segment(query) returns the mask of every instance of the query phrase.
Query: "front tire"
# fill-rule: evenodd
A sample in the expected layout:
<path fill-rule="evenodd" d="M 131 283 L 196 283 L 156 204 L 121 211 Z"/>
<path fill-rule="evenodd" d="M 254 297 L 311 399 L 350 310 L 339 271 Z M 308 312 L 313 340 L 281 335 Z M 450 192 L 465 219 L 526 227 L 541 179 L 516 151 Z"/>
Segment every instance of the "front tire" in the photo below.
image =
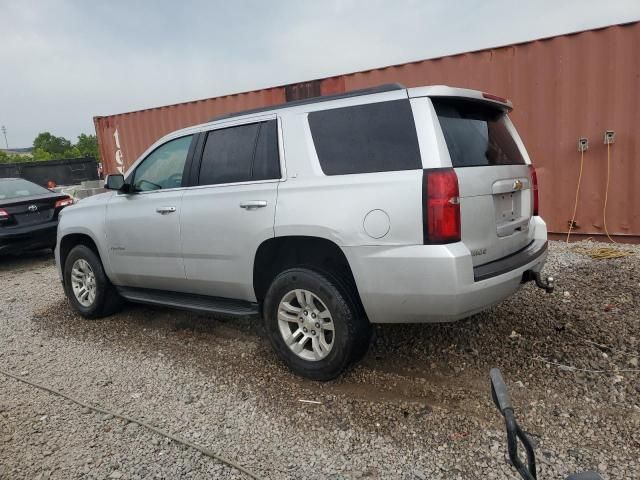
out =
<path fill-rule="evenodd" d="M 266 295 L 264 303 L 264 313 L 266 329 L 272 344 L 278 355 L 294 373 L 310 379 L 324 381 L 333 379 L 339 376 L 368 344 L 370 336 L 370 325 L 350 296 L 340 284 L 327 275 L 305 268 L 292 268 L 281 273 L 274 279 Z"/>
<path fill-rule="evenodd" d="M 72 306 L 85 318 L 94 319 L 107 316 L 115 312 L 122 306 L 123 300 L 105 274 L 101 261 L 94 251 L 84 245 L 77 245 L 69 253 L 65 261 L 63 277 L 65 293 Z"/>

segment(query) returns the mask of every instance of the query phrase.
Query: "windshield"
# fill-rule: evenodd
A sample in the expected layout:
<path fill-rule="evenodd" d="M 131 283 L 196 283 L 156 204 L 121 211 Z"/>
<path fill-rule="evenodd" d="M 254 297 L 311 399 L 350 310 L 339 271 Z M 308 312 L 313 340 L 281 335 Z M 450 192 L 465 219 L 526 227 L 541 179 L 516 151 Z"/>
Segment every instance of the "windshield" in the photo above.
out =
<path fill-rule="evenodd" d="M 52 192 L 43 187 L 28 181 L 21 179 L 13 179 L 9 180 L 0 180 L 0 200 L 10 199 L 24 197 L 40 195 L 49 194 Z"/>
<path fill-rule="evenodd" d="M 435 97 L 432 101 L 439 119 L 452 162 L 452 167 L 464 167 L 506 165 L 523 165 L 525 161 L 506 125 L 506 115 L 500 110 L 484 103 L 458 99 L 447 98 L 439 99 Z"/>

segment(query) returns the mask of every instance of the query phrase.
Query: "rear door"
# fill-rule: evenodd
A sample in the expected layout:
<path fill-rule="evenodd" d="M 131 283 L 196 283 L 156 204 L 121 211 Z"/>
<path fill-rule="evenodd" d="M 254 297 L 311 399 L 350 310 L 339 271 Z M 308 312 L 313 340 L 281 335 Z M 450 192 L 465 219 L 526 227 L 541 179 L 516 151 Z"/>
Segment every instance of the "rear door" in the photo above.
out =
<path fill-rule="evenodd" d="M 462 240 L 471 251 L 474 265 L 480 265 L 509 255 L 525 247 L 530 241 L 529 225 L 533 212 L 532 182 L 527 154 L 513 125 L 504 111 L 493 104 L 472 99 L 437 97 L 432 100 L 449 152 L 450 158 L 458 178 L 460 193 Z"/>
<path fill-rule="evenodd" d="M 202 147 L 201 162 L 193 164 L 197 185 L 186 190 L 182 200 L 181 231 L 183 256 L 189 291 L 198 294 L 251 301 L 255 300 L 253 285 L 253 264 L 256 251 L 262 242 L 274 236 L 274 222 L 278 183 L 281 176 L 277 119 L 273 116 L 262 121 L 226 126 L 207 132 Z"/>

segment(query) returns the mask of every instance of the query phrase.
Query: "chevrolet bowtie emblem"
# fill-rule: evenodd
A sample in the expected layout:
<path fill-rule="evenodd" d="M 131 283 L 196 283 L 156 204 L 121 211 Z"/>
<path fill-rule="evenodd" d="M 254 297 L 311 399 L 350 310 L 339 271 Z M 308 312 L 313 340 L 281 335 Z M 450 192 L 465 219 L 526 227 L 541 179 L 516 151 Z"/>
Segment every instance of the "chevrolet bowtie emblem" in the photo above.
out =
<path fill-rule="evenodd" d="M 523 186 L 523 182 L 519 180 L 515 180 L 513 184 L 513 189 L 516 190 L 522 190 Z"/>

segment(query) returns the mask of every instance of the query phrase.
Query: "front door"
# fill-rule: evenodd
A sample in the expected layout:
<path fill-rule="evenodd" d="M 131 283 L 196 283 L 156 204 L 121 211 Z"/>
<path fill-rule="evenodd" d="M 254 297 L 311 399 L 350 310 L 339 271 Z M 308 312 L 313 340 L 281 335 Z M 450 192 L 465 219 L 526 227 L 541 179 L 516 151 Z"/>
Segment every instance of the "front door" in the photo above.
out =
<path fill-rule="evenodd" d="M 109 262 L 114 284 L 124 286 L 178 291 L 184 288 L 185 276 L 184 266 L 181 254 L 180 217 L 182 213 L 183 174 L 193 136 L 185 136 L 170 141 L 157 148 L 141 162 L 130 176 L 131 193 L 115 193 L 107 205 L 106 224 Z"/>
<path fill-rule="evenodd" d="M 199 168 L 198 185 L 186 190 L 182 200 L 181 226 L 184 262 L 189 291 L 206 295 L 251 301 L 255 300 L 253 285 L 253 264 L 256 252 L 262 242 L 274 236 L 274 222 L 278 183 L 280 178 L 279 148 L 277 122 L 274 118 L 259 122 L 216 129 L 207 133 Z"/>

